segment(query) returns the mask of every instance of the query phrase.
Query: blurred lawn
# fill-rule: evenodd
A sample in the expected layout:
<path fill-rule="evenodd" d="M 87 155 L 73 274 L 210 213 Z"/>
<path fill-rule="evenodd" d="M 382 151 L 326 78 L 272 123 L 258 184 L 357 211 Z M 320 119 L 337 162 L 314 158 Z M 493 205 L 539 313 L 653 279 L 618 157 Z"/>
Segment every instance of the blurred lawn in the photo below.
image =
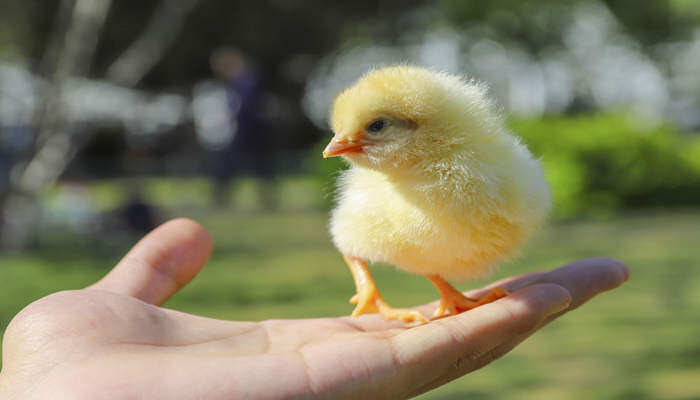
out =
<path fill-rule="evenodd" d="M 700 211 L 659 211 L 646 214 L 626 215 L 615 219 L 558 223 L 542 231 L 523 252 L 523 258 L 506 265 L 489 280 L 539 269 L 552 268 L 579 258 L 604 255 L 619 258 L 632 268 L 632 278 L 623 288 L 591 301 L 587 306 L 551 324 L 512 353 L 484 369 L 420 397 L 424 399 L 700 399 L 700 259 Z M 187 215 L 199 220 L 212 234 L 217 245 L 211 260 L 198 277 L 165 306 L 215 318 L 250 320 L 346 315 L 353 309 L 346 301 L 354 291 L 351 276 L 331 244 L 326 230 L 327 216 L 307 192 L 319 193 L 314 183 L 304 180 L 285 180 L 278 190 L 283 201 L 278 212 L 256 211 L 253 184 L 244 180 L 237 193 L 235 210 L 207 212 L 201 193 L 208 188 L 205 181 L 183 183 L 159 181 L 148 184 L 149 196 L 172 215 Z M 6 326 L 12 316 L 31 301 L 56 290 L 81 287 L 97 280 L 129 245 L 126 241 L 107 246 L 63 236 L 48 241 L 45 250 L 15 255 L 0 255 L 0 327 Z M 436 294 L 426 279 L 401 273 L 391 268 L 380 267 L 373 270 L 383 295 L 394 305 L 407 306 L 436 299 Z M 102 203 L 116 202 L 113 184 L 94 185 L 91 190 L 104 198 Z M 483 281 L 460 285 L 463 289 L 481 285 Z M 67 241 L 76 249 L 66 251 Z"/>

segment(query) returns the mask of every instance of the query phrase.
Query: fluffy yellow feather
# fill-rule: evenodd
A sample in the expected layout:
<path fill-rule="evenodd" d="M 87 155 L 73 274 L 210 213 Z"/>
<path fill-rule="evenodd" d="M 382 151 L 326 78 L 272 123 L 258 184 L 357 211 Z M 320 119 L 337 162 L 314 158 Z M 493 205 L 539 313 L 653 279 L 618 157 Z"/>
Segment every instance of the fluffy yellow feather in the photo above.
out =
<path fill-rule="evenodd" d="M 418 311 L 393 309 L 384 302 L 376 289 L 364 262 L 387 262 L 405 271 L 427 276 L 443 294 L 436 316 L 460 312 L 482 303 L 477 300 L 463 298 L 441 278 L 467 279 L 486 273 L 498 262 L 515 254 L 522 243 L 544 220 L 550 207 L 549 191 L 539 163 L 521 142 L 509 132 L 488 97 L 484 85 L 449 74 L 411 66 L 395 66 L 370 71 L 353 86 L 340 93 L 334 101 L 331 122 L 335 135 L 324 152 L 324 157 L 342 155 L 352 166 L 339 179 L 338 203 L 332 214 L 330 228 L 335 245 L 345 257 L 353 273 L 358 293 L 350 301 L 358 304 L 353 316 L 377 310 L 388 319 L 424 320 Z"/>

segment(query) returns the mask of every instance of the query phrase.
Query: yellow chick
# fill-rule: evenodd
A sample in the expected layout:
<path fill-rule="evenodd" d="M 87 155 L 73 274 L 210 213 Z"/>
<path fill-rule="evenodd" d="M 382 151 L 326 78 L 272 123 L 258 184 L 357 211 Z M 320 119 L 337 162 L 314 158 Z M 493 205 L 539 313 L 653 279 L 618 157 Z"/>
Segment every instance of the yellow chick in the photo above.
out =
<path fill-rule="evenodd" d="M 371 70 L 353 86 L 342 91 L 334 101 L 331 120 L 334 136 L 323 152 L 324 157 L 343 156 L 352 166 L 339 177 L 338 204 L 332 213 L 330 228 L 334 243 L 344 257 L 354 277 L 357 293 L 349 301 L 356 305 L 353 316 L 378 311 L 384 318 L 408 321 L 426 321 L 418 310 L 392 308 L 382 298 L 367 267 L 366 262 L 385 262 L 411 273 L 423 275 L 432 282 L 441 294 L 441 301 L 433 317 L 459 313 L 506 295 L 503 289 L 495 289 L 480 299 L 467 298 L 449 284 L 444 278 L 464 279 L 484 275 L 500 261 L 512 256 L 523 242 L 544 220 L 550 207 L 549 191 L 539 163 L 521 142 L 505 128 L 501 117 L 496 113 L 483 85 L 450 74 L 404 65 Z"/>

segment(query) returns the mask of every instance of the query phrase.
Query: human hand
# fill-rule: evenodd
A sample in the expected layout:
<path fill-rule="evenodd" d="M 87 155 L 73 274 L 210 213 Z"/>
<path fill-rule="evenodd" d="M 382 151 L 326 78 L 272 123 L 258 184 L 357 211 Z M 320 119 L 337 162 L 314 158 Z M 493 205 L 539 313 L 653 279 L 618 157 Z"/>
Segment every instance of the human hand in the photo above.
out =
<path fill-rule="evenodd" d="M 532 273 L 492 284 L 515 291 L 508 296 L 470 311 L 416 326 L 394 321 L 388 322 L 375 315 L 350 317 L 252 322 L 221 321 L 158 307 L 198 274 L 211 252 L 212 242 L 205 229 L 192 221 L 179 219 L 164 224 L 142 239 L 108 275 L 87 289 L 58 292 L 30 304 L 15 317 L 5 331 L 3 346 L 3 368 L 0 374 L 0 399 L 121 399 L 144 398 L 172 399 L 303 398 L 343 399 L 399 399 L 417 395 L 477 369 L 500 357 L 548 322 L 577 307 L 599 293 L 617 287 L 628 278 L 628 268 L 613 259 L 591 259 L 579 261 L 556 270 Z M 421 307 L 426 313 L 435 308 L 436 302 Z M 468 293 L 473 296 L 489 288 Z"/>

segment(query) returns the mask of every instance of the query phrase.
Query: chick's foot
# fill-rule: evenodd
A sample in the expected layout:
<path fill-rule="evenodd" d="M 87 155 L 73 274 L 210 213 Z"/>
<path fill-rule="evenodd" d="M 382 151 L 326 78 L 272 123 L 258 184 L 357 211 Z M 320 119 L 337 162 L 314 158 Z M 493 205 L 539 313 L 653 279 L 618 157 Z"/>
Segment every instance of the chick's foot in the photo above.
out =
<path fill-rule="evenodd" d="M 391 320 L 395 319 L 404 321 L 405 322 L 411 322 L 415 321 L 420 322 L 426 322 L 426 321 L 423 315 L 420 311 L 416 310 L 401 308 L 392 308 L 385 302 L 381 299 L 378 299 L 376 303 L 379 309 L 379 312 L 382 317 L 387 320 Z"/>
<path fill-rule="evenodd" d="M 350 303 L 357 305 L 352 314 L 353 317 L 368 313 L 378 312 L 384 319 L 391 320 L 396 319 L 408 322 L 417 321 L 422 322 L 426 322 L 421 312 L 416 310 L 396 308 L 389 306 L 382 298 L 364 261 L 359 258 L 343 255 L 353 276 L 356 285 L 357 293 L 350 298 Z"/>
<path fill-rule="evenodd" d="M 380 311 L 376 305 L 377 298 L 379 297 L 379 293 L 375 290 L 368 289 L 364 289 L 361 297 L 359 293 L 352 296 L 349 302 L 357 305 L 353 311 L 352 316 L 355 317 L 367 313 L 374 313 Z"/>
<path fill-rule="evenodd" d="M 453 287 L 441 277 L 436 275 L 430 275 L 426 276 L 441 293 L 441 300 L 432 318 L 438 318 L 450 315 L 454 315 L 494 301 L 500 298 L 507 296 L 507 291 L 499 287 L 493 289 L 483 296 L 477 299 L 467 297 Z"/>
<path fill-rule="evenodd" d="M 394 308 L 390 306 L 384 301 L 376 288 L 366 287 L 361 290 L 362 295 L 356 293 L 350 300 L 350 304 L 358 304 L 351 315 L 354 317 L 367 313 L 373 313 L 378 312 L 385 320 L 401 320 L 405 322 L 411 322 L 415 321 L 422 322 L 427 322 L 421 312 L 416 310 L 400 308 Z"/>

